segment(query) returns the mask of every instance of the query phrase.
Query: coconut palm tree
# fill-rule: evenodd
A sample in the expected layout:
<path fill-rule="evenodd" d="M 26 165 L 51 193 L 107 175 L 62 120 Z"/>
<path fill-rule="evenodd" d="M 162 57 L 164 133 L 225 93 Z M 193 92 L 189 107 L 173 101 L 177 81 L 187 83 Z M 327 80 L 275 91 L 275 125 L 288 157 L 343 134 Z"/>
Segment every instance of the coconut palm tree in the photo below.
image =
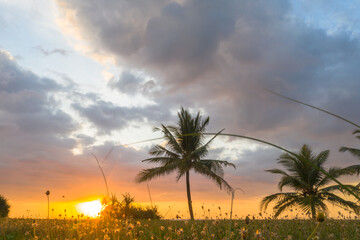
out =
<path fill-rule="evenodd" d="M 261 202 L 260 207 L 261 209 L 267 209 L 269 203 L 276 202 L 274 207 L 275 217 L 277 217 L 287 209 L 295 207 L 299 208 L 314 219 L 318 211 L 329 212 L 325 202 L 347 209 L 351 209 L 357 213 L 359 212 L 359 206 L 353 202 L 344 199 L 333 193 L 335 191 L 346 193 L 340 185 L 326 186 L 332 181 L 329 176 L 325 176 L 319 169 L 325 169 L 323 166 L 328 158 L 329 150 L 324 151 L 317 155 L 314 155 L 311 149 L 308 145 L 303 145 L 296 157 L 287 153 L 283 154 L 279 157 L 278 162 L 285 167 L 286 171 L 278 169 L 265 170 L 268 172 L 281 175 L 282 176 L 278 186 L 281 192 L 264 197 Z M 330 176 L 336 179 L 343 173 L 341 168 L 332 167 L 327 170 Z M 354 192 L 359 194 L 359 190 L 357 187 L 350 185 L 345 185 Z M 284 186 L 295 190 L 291 192 L 282 192 Z M 318 167 L 317 169 L 312 166 L 312 164 Z"/>
<path fill-rule="evenodd" d="M 344 173 L 350 175 L 355 174 L 359 175 L 360 173 L 360 165 L 352 165 L 342 169 L 346 172 Z M 349 152 L 354 156 L 360 159 L 360 149 L 347 147 L 341 147 L 340 150 L 342 152 Z M 356 130 L 352 133 L 354 134 L 358 134 L 359 135 L 355 137 L 359 139 L 360 139 L 360 130 Z"/>
<path fill-rule="evenodd" d="M 178 114 L 179 120 L 177 126 L 168 126 L 162 125 L 153 129 L 156 131 L 161 131 L 166 141 L 165 145 L 160 144 L 153 147 L 148 153 L 154 157 L 143 160 L 143 162 L 154 163 L 160 164 L 161 166 L 142 170 L 137 176 L 136 181 L 141 182 L 148 181 L 154 178 L 167 175 L 176 172 L 176 182 L 184 176 L 186 179 L 186 186 L 188 203 L 190 218 L 194 220 L 191 197 L 190 186 L 190 170 L 203 175 L 214 181 L 220 188 L 224 187 L 231 192 L 231 186 L 223 179 L 223 167 L 229 166 L 236 167 L 231 163 L 225 161 L 209 159 L 204 159 L 208 153 L 210 143 L 217 135 L 204 144 L 204 133 L 209 122 L 209 117 L 203 119 L 199 111 L 194 118 L 186 109 L 182 108 Z"/>

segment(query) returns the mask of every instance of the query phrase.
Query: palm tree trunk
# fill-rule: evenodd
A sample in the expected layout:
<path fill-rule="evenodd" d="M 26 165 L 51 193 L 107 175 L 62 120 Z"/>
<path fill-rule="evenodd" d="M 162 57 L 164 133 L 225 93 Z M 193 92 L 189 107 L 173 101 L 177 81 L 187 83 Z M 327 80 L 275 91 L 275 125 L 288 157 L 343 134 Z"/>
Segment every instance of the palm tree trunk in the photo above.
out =
<path fill-rule="evenodd" d="M 190 189 L 190 182 L 189 175 L 189 171 L 187 171 L 186 174 L 186 186 L 187 192 L 188 204 L 190 216 L 191 221 L 192 220 L 194 220 L 194 218 L 192 204 Z"/>
<path fill-rule="evenodd" d="M 311 209 L 312 219 L 316 219 L 316 211 L 313 200 L 312 196 L 310 194 L 310 203 Z"/>

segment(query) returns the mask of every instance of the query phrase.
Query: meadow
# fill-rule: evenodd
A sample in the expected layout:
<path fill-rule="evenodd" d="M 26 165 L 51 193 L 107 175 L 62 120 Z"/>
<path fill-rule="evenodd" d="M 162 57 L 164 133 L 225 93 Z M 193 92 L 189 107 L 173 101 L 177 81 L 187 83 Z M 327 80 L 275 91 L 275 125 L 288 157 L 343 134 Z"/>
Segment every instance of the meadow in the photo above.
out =
<path fill-rule="evenodd" d="M 6 218 L 0 220 L 0 239 L 4 240 L 19 239 L 102 239 L 147 239 L 218 239 L 280 239 L 284 240 L 297 239 L 307 239 L 313 231 L 318 223 L 312 220 L 308 220 L 294 219 L 290 220 L 258 219 L 251 219 L 248 223 L 243 219 L 237 219 L 232 222 L 231 234 L 229 234 L 229 220 L 197 220 L 193 221 L 183 220 L 122 220 L 114 219 L 110 220 L 102 219 L 22 219 Z M 346 239 L 351 240 L 360 239 L 360 221 L 344 219 L 328 219 L 320 223 L 315 235 L 311 239 Z"/>

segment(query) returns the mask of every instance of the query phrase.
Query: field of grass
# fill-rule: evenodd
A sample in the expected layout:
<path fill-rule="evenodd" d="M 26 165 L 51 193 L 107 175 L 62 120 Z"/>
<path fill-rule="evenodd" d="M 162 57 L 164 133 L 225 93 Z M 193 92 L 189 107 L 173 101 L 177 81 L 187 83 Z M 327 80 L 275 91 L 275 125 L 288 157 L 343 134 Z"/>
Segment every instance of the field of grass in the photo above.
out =
<path fill-rule="evenodd" d="M 103 220 L 97 219 L 75 220 L 65 219 L 67 220 L 53 219 L 49 220 L 43 219 L 36 220 L 32 219 L 15 219 L 8 218 L 4 219 L 0 219 L 0 239 L 90 239 L 160 239 L 229 239 L 229 220 L 198 220 L 194 221 L 158 220 L 143 220 L 139 221 L 129 220 Z M 247 225 L 244 220 L 233 220 L 230 239 L 307 239 L 317 225 L 317 221 L 305 220 L 251 220 Z M 360 220 L 325 220 L 325 222 L 321 223 L 313 239 L 344 239 L 353 240 L 360 239 Z"/>

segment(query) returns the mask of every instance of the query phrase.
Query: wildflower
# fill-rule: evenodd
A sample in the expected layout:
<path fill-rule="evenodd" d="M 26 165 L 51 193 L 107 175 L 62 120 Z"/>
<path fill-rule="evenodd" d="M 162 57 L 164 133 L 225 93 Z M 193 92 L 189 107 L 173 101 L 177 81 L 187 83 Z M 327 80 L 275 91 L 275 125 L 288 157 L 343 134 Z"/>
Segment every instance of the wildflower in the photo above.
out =
<path fill-rule="evenodd" d="M 199 233 L 203 236 L 207 235 L 206 234 L 206 230 L 205 232 L 204 230 Z"/>
<path fill-rule="evenodd" d="M 128 230 L 130 230 L 134 228 L 134 225 L 130 223 L 128 226 Z"/>
<path fill-rule="evenodd" d="M 250 219 L 249 216 L 246 216 L 245 221 L 246 224 L 248 225 L 250 223 Z"/>
<path fill-rule="evenodd" d="M 240 231 L 240 234 L 242 239 L 246 239 L 247 234 L 247 230 L 244 228 L 243 227 Z"/>
<path fill-rule="evenodd" d="M 262 235 L 261 232 L 261 230 L 256 230 L 255 237 L 255 238 L 260 239 Z"/>
<path fill-rule="evenodd" d="M 160 228 L 161 231 L 164 231 L 165 228 L 162 226 Z"/>
<path fill-rule="evenodd" d="M 325 216 L 323 212 L 318 212 L 316 218 L 317 221 L 320 222 L 324 222 L 325 218 Z"/>

